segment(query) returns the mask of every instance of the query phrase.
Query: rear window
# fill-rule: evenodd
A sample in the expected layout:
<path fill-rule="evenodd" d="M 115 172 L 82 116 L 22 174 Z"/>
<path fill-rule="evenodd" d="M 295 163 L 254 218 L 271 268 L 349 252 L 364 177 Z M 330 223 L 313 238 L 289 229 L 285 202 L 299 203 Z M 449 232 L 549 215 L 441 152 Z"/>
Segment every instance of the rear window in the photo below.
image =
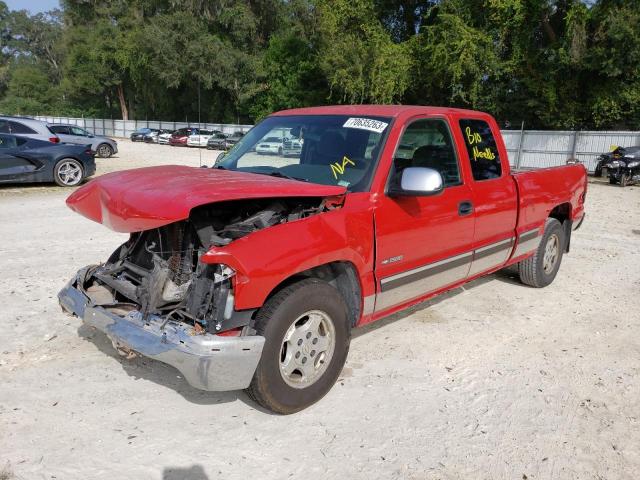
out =
<path fill-rule="evenodd" d="M 482 120 L 472 119 L 464 119 L 459 121 L 468 154 L 474 180 L 478 181 L 498 178 L 502 175 L 501 168 L 501 163 L 497 146 L 492 132 L 488 123 Z"/>
<path fill-rule="evenodd" d="M 29 127 L 19 122 L 13 121 L 9 121 L 9 126 L 12 134 L 36 134 L 37 132 Z"/>

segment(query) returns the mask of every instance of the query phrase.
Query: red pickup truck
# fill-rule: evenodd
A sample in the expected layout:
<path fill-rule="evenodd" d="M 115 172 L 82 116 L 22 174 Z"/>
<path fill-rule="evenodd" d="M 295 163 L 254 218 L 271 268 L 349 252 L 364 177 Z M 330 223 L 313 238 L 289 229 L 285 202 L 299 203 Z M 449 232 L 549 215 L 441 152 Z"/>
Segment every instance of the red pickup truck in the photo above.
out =
<path fill-rule="evenodd" d="M 319 400 L 333 386 L 347 358 L 351 330 L 509 265 L 517 264 L 522 282 L 535 288 L 551 284 L 569 247 L 571 234 L 583 221 L 587 179 L 584 167 L 578 164 L 513 174 L 496 121 L 484 112 L 415 106 L 332 106 L 276 112 L 255 126 L 234 148 L 219 157 L 212 169 L 172 166 L 144 168 L 103 175 L 74 192 L 66 202 L 71 209 L 118 232 L 129 232 L 131 237 L 102 264 L 83 268 L 58 295 L 62 307 L 105 333 L 123 356 L 143 355 L 175 366 L 193 387 L 206 390 L 246 389 L 254 401 L 279 414 L 296 412 Z M 282 137 L 282 148 L 272 153 L 260 147 L 264 138 Z"/>

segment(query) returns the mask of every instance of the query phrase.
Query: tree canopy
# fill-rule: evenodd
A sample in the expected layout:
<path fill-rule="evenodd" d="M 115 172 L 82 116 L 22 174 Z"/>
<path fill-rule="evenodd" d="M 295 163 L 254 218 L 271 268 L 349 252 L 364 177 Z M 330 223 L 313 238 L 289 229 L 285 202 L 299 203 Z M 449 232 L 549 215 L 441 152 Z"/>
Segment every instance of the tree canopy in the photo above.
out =
<path fill-rule="evenodd" d="M 60 10 L 32 15 L 24 11 L 12 11 L 0 0 L 0 112 L 11 114 L 83 115 L 100 117 L 221 122 L 254 122 L 274 111 L 291 107 L 343 103 L 395 103 L 455 106 L 483 110 L 494 114 L 501 124 L 554 129 L 640 129 L 640 11 L 635 0 L 157 0 L 62 0 Z"/>

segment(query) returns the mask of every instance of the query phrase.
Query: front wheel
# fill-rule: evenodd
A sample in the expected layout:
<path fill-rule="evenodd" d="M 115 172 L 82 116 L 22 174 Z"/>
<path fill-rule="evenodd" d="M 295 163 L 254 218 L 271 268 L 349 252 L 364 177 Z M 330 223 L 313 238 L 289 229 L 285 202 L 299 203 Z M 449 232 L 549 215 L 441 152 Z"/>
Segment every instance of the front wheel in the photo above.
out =
<path fill-rule="evenodd" d="M 625 187 L 629 184 L 630 175 L 622 173 L 620 177 L 620 186 L 624 188 Z"/>
<path fill-rule="evenodd" d="M 54 180 L 57 185 L 65 187 L 71 187 L 79 185 L 84 178 L 84 171 L 81 163 L 77 160 L 70 158 L 66 158 L 59 161 L 54 167 Z"/>
<path fill-rule="evenodd" d="M 265 343 L 260 361 L 247 392 L 251 398 L 264 407 L 276 413 L 289 414 L 302 410 L 321 399 L 335 383 L 346 361 L 350 342 L 350 328 L 346 304 L 341 294 L 332 286 L 318 279 L 305 279 L 283 289 L 266 302 L 257 316 L 255 327 L 257 334 L 265 336 Z"/>
<path fill-rule="evenodd" d="M 538 288 L 544 287 L 552 283 L 556 276 L 560 266 L 565 246 L 564 232 L 561 223 L 556 219 L 552 218 L 548 218 L 545 225 L 545 230 L 540 243 L 534 255 L 518 263 L 520 281 L 527 285 Z"/>

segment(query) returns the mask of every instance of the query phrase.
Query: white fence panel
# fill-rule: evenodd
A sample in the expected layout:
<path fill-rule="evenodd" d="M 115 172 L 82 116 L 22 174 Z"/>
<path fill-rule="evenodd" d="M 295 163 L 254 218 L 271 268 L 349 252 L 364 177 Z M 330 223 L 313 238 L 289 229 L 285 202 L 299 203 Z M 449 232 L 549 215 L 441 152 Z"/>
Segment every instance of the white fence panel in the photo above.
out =
<path fill-rule="evenodd" d="M 506 130 L 502 132 L 507 148 L 511 165 L 521 168 L 541 168 L 565 164 L 568 159 L 575 158 L 585 165 L 590 172 L 594 171 L 597 162 L 597 158 L 600 154 L 610 151 L 612 146 L 622 146 L 626 147 L 640 145 L 640 132 L 634 131 L 617 132 L 613 131 L 536 131 L 526 130 L 522 131 Z"/>
<path fill-rule="evenodd" d="M 139 128 L 151 128 L 175 130 L 181 128 L 196 127 L 204 129 L 219 130 L 224 133 L 247 132 L 253 125 L 239 124 L 203 123 L 195 122 L 182 122 L 147 120 L 126 120 L 128 121 L 109 119 L 82 118 L 43 116 L 38 116 L 34 118 L 51 123 L 66 123 L 80 126 L 92 132 L 97 135 L 126 138 Z"/>

